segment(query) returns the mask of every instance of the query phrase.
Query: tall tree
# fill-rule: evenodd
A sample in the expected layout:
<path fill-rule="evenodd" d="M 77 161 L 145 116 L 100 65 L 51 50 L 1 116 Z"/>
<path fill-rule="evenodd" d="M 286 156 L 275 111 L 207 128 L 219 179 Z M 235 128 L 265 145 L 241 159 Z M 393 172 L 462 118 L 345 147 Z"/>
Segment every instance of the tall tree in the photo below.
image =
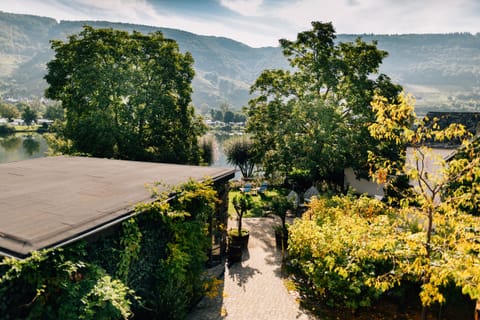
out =
<path fill-rule="evenodd" d="M 54 120 L 63 120 L 64 118 L 64 110 L 61 105 L 62 104 L 56 103 L 48 106 L 47 105 L 46 111 L 43 116 L 45 119 Z"/>
<path fill-rule="evenodd" d="M 181 54 L 177 42 L 164 38 L 160 31 L 147 35 L 136 32 L 130 33 L 109 29 L 96 29 L 86 26 L 82 32 L 69 37 L 68 42 L 52 41 L 55 57 L 47 65 L 48 73 L 45 77 L 49 85 L 46 91 L 46 97 L 61 101 L 66 113 L 64 127 L 57 132 L 65 139 L 71 141 L 71 152 L 85 153 L 95 156 L 139 160 L 184 163 L 199 163 L 199 152 L 197 137 L 205 130 L 200 119 L 195 116 L 191 102 L 191 84 L 194 74 L 192 67 L 193 59 L 189 53 Z"/>
<path fill-rule="evenodd" d="M 29 106 L 26 106 L 23 111 L 22 114 L 22 119 L 24 120 L 25 124 L 30 125 L 37 120 L 38 116 L 36 112 Z"/>
<path fill-rule="evenodd" d="M 343 176 L 343 168 L 351 166 L 360 174 L 366 175 L 369 148 L 376 148 L 377 144 L 369 135 L 367 125 L 375 118 L 369 104 L 375 92 L 380 92 L 385 96 L 394 99 L 402 87 L 393 84 L 387 76 L 381 75 L 373 77 L 387 53 L 378 49 L 376 43 L 368 44 L 358 39 L 353 43 L 335 43 L 335 31 L 331 23 L 312 22 L 312 30 L 299 33 L 295 41 L 281 39 L 280 43 L 284 54 L 290 62 L 292 70 L 265 70 L 258 78 L 250 90 L 258 95 L 249 101 L 247 130 L 252 134 L 260 153 L 265 155 L 264 160 L 265 167 L 268 172 L 279 171 L 287 173 L 294 168 L 308 170 L 313 178 L 334 181 Z"/>
<path fill-rule="evenodd" d="M 14 118 L 18 118 L 20 115 L 20 114 L 17 108 L 14 106 L 10 104 L 1 104 L 0 102 L 0 115 L 3 117 L 8 119 L 8 121 L 12 121 Z"/>
<path fill-rule="evenodd" d="M 415 243 L 416 251 L 412 244 L 408 249 L 411 255 L 410 260 L 405 262 L 404 273 L 410 273 L 420 278 L 422 284 L 421 299 L 424 306 L 446 302 L 441 290 L 449 283 L 454 283 L 473 299 L 480 299 L 480 290 L 477 276 L 478 270 L 478 244 L 476 240 L 479 235 L 476 222 L 463 212 L 464 207 L 470 208 L 473 199 L 478 199 L 480 175 L 480 158 L 468 132 L 463 125 L 454 123 L 441 130 L 437 118 L 429 122 L 418 119 L 413 111 L 413 99 L 409 96 L 400 95 L 397 103 L 389 103 L 386 98 L 376 97 L 371 104 L 376 114 L 376 119 L 369 127 L 371 134 L 379 139 L 387 140 L 399 145 L 409 145 L 413 150 L 412 160 L 399 164 L 378 155 L 370 155 L 373 176 L 378 182 L 388 184 L 392 182 L 391 177 L 400 174 L 406 175 L 413 185 L 413 192 L 400 201 L 400 211 L 404 217 L 418 223 L 420 230 L 418 238 L 410 237 L 411 244 Z M 428 145 L 433 142 L 462 141 L 461 155 L 448 161 L 435 153 Z M 450 186 L 458 186 L 449 192 L 445 192 Z M 422 313 L 422 319 L 426 319 L 426 308 Z M 409 119 L 414 119 L 413 127 Z"/>

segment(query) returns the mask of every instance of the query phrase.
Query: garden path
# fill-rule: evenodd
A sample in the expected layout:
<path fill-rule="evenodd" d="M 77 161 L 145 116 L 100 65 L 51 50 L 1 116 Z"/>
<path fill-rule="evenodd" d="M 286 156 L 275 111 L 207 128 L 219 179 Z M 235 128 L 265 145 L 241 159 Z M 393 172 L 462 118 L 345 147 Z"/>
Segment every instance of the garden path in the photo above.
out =
<path fill-rule="evenodd" d="M 291 320 L 296 319 L 301 320 L 314 319 L 301 309 L 294 293 L 289 292 L 285 286 L 282 276 L 282 252 L 276 248 L 273 229 L 273 224 L 278 223 L 273 216 L 263 218 L 243 218 L 243 224 L 250 232 L 248 250 L 244 251 L 242 261 L 224 269 L 223 283 L 219 286 L 219 294 L 214 298 L 204 298 L 188 316 L 187 320 L 214 320 L 218 319 L 237 320 Z M 230 225 L 235 225 L 235 222 L 230 222 Z"/>

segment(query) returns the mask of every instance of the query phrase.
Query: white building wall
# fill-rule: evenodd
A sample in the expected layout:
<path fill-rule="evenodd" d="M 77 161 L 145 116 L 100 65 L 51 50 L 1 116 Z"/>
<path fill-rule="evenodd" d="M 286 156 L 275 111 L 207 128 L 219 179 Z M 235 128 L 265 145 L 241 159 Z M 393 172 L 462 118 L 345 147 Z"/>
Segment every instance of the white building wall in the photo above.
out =
<path fill-rule="evenodd" d="M 346 168 L 344 171 L 345 178 L 344 182 L 345 186 L 349 186 L 353 188 L 357 193 L 362 194 L 366 193 L 371 196 L 382 199 L 384 195 L 383 186 L 369 180 L 365 179 L 357 179 L 354 172 L 352 168 Z"/>

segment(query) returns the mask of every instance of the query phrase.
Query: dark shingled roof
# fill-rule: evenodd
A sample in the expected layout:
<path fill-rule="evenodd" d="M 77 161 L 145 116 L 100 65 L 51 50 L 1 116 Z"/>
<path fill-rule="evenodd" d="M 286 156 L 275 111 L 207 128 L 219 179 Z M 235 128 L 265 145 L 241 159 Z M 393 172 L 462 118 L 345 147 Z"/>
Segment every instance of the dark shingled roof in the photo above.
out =
<path fill-rule="evenodd" d="M 140 202 L 153 201 L 151 194 L 145 185 L 157 182 L 167 185 L 174 186 L 187 181 L 191 178 L 200 181 L 208 177 L 214 180 L 229 179 L 234 176 L 234 169 L 227 168 L 191 166 L 79 157 L 61 157 L 43 158 L 0 164 L 0 254 L 18 257 L 25 257 L 35 250 L 63 245 L 97 232 L 107 226 L 116 224 L 129 217 L 133 212 L 134 205 Z M 166 192 L 168 187 L 162 187 Z"/>
<path fill-rule="evenodd" d="M 469 132 L 475 135 L 479 129 L 480 116 L 480 112 L 432 112 L 427 112 L 426 116 L 430 121 L 435 118 L 437 118 L 439 127 L 443 129 L 447 127 L 451 124 L 456 123 L 464 125 Z"/>

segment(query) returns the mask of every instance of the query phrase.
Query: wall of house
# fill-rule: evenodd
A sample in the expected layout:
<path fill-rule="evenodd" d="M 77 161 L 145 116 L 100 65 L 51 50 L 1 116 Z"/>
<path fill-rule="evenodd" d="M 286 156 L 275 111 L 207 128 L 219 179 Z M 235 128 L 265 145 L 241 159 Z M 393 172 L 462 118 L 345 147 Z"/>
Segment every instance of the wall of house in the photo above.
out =
<path fill-rule="evenodd" d="M 363 179 L 357 179 L 354 172 L 352 168 L 348 168 L 344 170 L 345 179 L 344 181 L 345 187 L 350 187 L 354 189 L 356 193 L 362 194 L 366 193 L 371 196 L 378 198 L 383 198 L 384 194 L 383 186 L 369 180 Z"/>

